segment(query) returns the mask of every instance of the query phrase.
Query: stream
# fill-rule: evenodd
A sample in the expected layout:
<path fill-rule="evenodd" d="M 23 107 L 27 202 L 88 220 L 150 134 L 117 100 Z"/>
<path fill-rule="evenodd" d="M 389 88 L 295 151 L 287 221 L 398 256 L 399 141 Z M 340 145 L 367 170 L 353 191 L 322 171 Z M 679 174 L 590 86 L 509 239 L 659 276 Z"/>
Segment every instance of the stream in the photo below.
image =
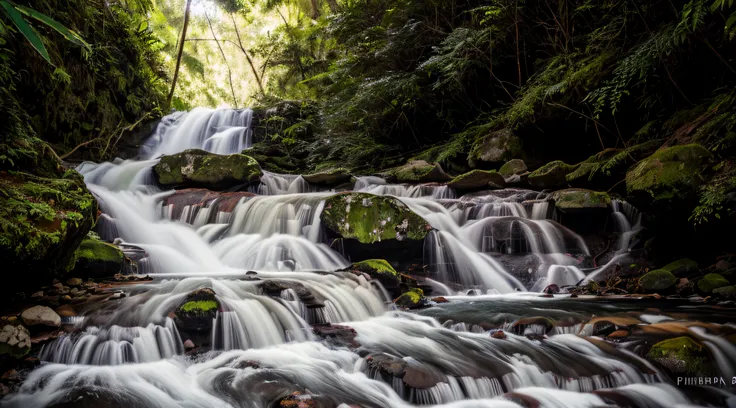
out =
<path fill-rule="evenodd" d="M 104 239 L 145 255 L 138 263 L 138 274 L 151 276 L 154 281 L 123 287 L 126 296 L 66 322 L 77 330 L 45 345 L 40 356 L 43 364 L 30 374 L 18 392 L 0 401 L 2 407 L 380 407 L 436 406 L 449 407 L 653 407 L 736 406 L 732 377 L 736 379 L 736 346 L 726 339 L 736 335 L 733 312 L 727 308 L 645 298 L 600 299 L 590 296 L 539 296 L 548 285 L 567 286 L 605 275 L 617 263 L 627 262 L 632 239 L 642 226 L 640 213 L 626 202 L 613 200 L 605 227 L 619 236 L 608 256 L 591 263 L 594 253 L 581 234 L 562 224 L 542 192 L 510 188 L 460 196 L 446 185 L 396 185 L 374 176 L 356 177 L 351 190 L 397 198 L 434 227 L 423 243 L 421 284 L 446 300 L 414 313 L 397 309 L 388 290 L 376 280 L 341 270 L 352 264 L 351 254 L 328 237 L 320 220 L 326 199 L 336 192 L 310 185 L 300 176 L 264 172 L 260 183 L 225 212 L 215 199 L 207 205 L 178 207 L 164 202 L 175 193 L 157 188 L 152 169 L 161 156 L 197 148 L 220 154 L 239 153 L 252 145 L 252 110 L 197 110 L 167 116 L 143 146 L 138 159 L 82 164 L 78 167 L 103 212 L 96 232 Z M 644 358 L 643 346 L 674 332 L 698 339 L 713 359 L 714 376 L 725 384 L 680 385 L 662 367 Z M 213 350 L 189 354 L 175 320 L 170 315 L 193 291 L 211 288 L 221 308 L 202 336 Z M 641 328 L 624 339 L 613 340 L 611 334 L 624 326 Z"/>

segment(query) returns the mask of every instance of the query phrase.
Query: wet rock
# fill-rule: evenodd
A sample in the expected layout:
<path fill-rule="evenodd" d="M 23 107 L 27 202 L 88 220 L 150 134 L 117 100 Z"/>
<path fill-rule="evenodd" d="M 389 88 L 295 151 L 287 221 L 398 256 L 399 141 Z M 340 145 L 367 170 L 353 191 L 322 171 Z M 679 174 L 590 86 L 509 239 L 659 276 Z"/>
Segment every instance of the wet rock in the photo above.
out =
<path fill-rule="evenodd" d="M 471 171 L 456 177 L 448 183 L 448 187 L 458 190 L 476 190 L 492 188 L 501 189 L 505 187 L 505 178 L 499 173 L 492 170 L 488 171 L 484 170 L 473 170 Z"/>
<path fill-rule="evenodd" d="M 606 149 L 592 156 L 580 163 L 577 169 L 566 176 L 567 183 L 574 187 L 580 187 L 607 190 L 613 187 L 623 179 L 628 168 L 637 162 L 650 155 L 661 145 L 661 141 L 654 140 L 646 142 L 623 149 Z"/>
<path fill-rule="evenodd" d="M 182 303 L 178 307 L 174 313 L 177 326 L 180 330 L 187 332 L 211 332 L 213 321 L 220 309 L 220 304 L 216 297 L 215 291 L 210 288 L 201 288 L 189 293 Z"/>
<path fill-rule="evenodd" d="M 59 174 L 53 178 L 46 178 L 20 172 L 0 172 L 0 222 L 0 256 L 4 270 L 24 272 L 16 274 L 12 285 L 1 285 L 0 292 L 11 291 L 18 292 L 37 288 L 40 282 L 51 279 L 55 275 L 60 275 L 70 270 L 74 262 L 74 252 L 95 222 L 97 211 L 97 202 L 87 189 L 80 174 L 73 169 Z"/>
<path fill-rule="evenodd" d="M 555 325 L 555 321 L 549 317 L 539 316 L 533 316 L 531 317 L 527 317 L 521 318 L 512 324 L 511 332 L 520 335 L 543 335 L 549 332 Z"/>
<path fill-rule="evenodd" d="M 401 275 L 393 267 L 390 263 L 383 259 L 370 259 L 354 263 L 346 269 L 358 274 L 365 274 L 371 279 L 379 281 L 387 291 L 395 296 L 399 296 L 401 292 L 401 284 L 405 281 Z"/>
<path fill-rule="evenodd" d="M 422 289 L 416 288 L 408 291 L 404 293 L 393 301 L 399 307 L 410 309 L 415 309 L 420 308 L 424 305 L 425 301 L 424 294 Z"/>
<path fill-rule="evenodd" d="M 185 350 L 190 350 L 195 348 L 196 347 L 192 340 L 191 339 L 187 339 L 183 344 Z"/>
<path fill-rule="evenodd" d="M 416 183 L 443 182 L 452 180 L 451 176 L 447 175 L 438 163 L 429 163 L 423 160 L 413 160 L 404 165 L 398 167 L 381 174 L 389 180 L 399 183 Z"/>
<path fill-rule="evenodd" d="M 645 212 L 656 214 L 667 214 L 666 218 L 670 221 L 675 213 L 688 214 L 697 202 L 697 190 L 705 180 L 701 171 L 710 156 L 709 151 L 700 145 L 692 144 L 672 147 L 659 150 L 629 169 L 626 175 L 627 200 Z"/>
<path fill-rule="evenodd" d="M 55 331 L 42 333 L 31 338 L 31 344 L 33 345 L 42 344 L 52 340 L 56 339 L 64 334 L 64 331 L 60 330 Z"/>
<path fill-rule="evenodd" d="M 736 286 L 725 286 L 714 289 L 712 292 L 713 294 L 723 298 L 736 299 Z"/>
<path fill-rule="evenodd" d="M 61 325 L 61 318 L 55 311 L 48 307 L 38 305 L 40 306 L 34 306 L 24 310 L 20 316 L 25 325 L 29 327 L 37 326 L 58 327 Z"/>
<path fill-rule="evenodd" d="M 567 164 L 561 161 L 553 161 L 543 166 L 529 174 L 528 181 L 533 187 L 540 189 L 548 189 L 560 187 L 566 185 L 566 175 L 575 170 L 578 166 Z"/>
<path fill-rule="evenodd" d="M 31 295 L 31 299 L 35 300 L 39 300 L 43 298 L 44 297 L 44 293 L 43 291 L 40 291 L 36 292 Z"/>
<path fill-rule="evenodd" d="M 432 301 L 436 303 L 447 303 L 450 301 L 445 298 L 446 297 L 440 296 L 435 297 L 431 298 Z"/>
<path fill-rule="evenodd" d="M 333 345 L 339 347 L 347 347 L 353 349 L 360 347 L 360 343 L 356 339 L 357 333 L 353 328 L 343 325 L 338 325 L 327 323 L 325 324 L 317 324 L 312 326 L 313 333 L 319 337 L 329 342 Z"/>
<path fill-rule="evenodd" d="M 258 287 L 267 295 L 278 298 L 282 296 L 282 292 L 286 290 L 292 290 L 305 307 L 310 308 L 320 308 L 325 306 L 322 299 L 317 299 L 313 293 L 305 286 L 302 283 L 293 281 L 269 279 L 262 282 Z"/>
<path fill-rule="evenodd" d="M 710 358 L 704 346 L 689 337 L 683 336 L 662 341 L 653 345 L 647 355 L 648 359 L 655 361 L 665 367 L 672 373 L 676 375 L 699 376 L 711 376 L 715 373 L 709 362 Z"/>
<path fill-rule="evenodd" d="M 308 394 L 303 394 L 300 392 L 296 391 L 287 397 L 280 400 L 279 403 L 279 407 L 290 408 L 317 408 L 319 405 L 317 401 L 312 398 L 314 397 Z"/>
<path fill-rule="evenodd" d="M 259 181 L 262 174 L 259 164 L 256 160 L 243 154 L 219 155 L 198 149 L 192 149 L 176 154 L 162 157 L 159 163 L 154 166 L 154 173 L 159 184 L 165 187 L 183 188 L 202 187 L 215 190 L 245 185 Z"/>
<path fill-rule="evenodd" d="M 524 161 L 520 159 L 512 159 L 504 164 L 498 171 L 504 178 L 508 178 L 513 176 L 522 174 L 527 171 L 527 167 Z"/>
<path fill-rule="evenodd" d="M 643 289 L 650 292 L 660 291 L 668 289 L 673 287 L 677 281 L 677 279 L 671 272 L 660 269 L 658 270 L 651 271 L 642 276 L 639 280 L 639 286 Z"/>
<path fill-rule="evenodd" d="M 612 339 L 617 339 L 624 338 L 629 336 L 630 332 L 626 330 L 617 330 L 613 332 L 609 334 L 608 334 L 607 338 Z"/>
<path fill-rule="evenodd" d="M 560 293 L 560 289 L 558 285 L 556 284 L 551 284 L 544 288 L 543 293 L 550 294 Z"/>
<path fill-rule="evenodd" d="M 494 165 L 499 165 L 510 160 L 523 156 L 523 141 L 509 129 L 501 129 L 490 134 L 482 138 L 474 145 L 469 154 L 468 159 L 469 166 L 473 168 Z"/>
<path fill-rule="evenodd" d="M 97 279 L 108 278 L 122 272 L 125 258 L 123 252 L 116 246 L 102 241 L 96 238 L 91 238 L 87 237 L 76 251 L 77 262 L 72 273 L 86 279 Z M 81 286 L 82 280 L 78 278 L 73 278 L 66 282 L 70 286 Z M 73 284 L 68 283 L 73 282 Z"/>
<path fill-rule="evenodd" d="M 30 352 L 31 344 L 30 334 L 26 328 L 21 325 L 5 324 L 0 331 L 0 355 L 7 354 L 15 358 L 21 358 Z"/>
<path fill-rule="evenodd" d="M 491 333 L 491 337 L 495 339 L 506 339 L 507 337 L 504 331 L 502 330 L 492 330 Z"/>
<path fill-rule="evenodd" d="M 302 176 L 304 180 L 311 184 L 326 186 L 333 186 L 350 181 L 352 177 L 349 171 L 344 168 L 338 168 L 334 169 L 326 170 L 311 174 Z"/>
<path fill-rule="evenodd" d="M 711 273 L 706 275 L 698 281 L 697 286 L 700 291 L 704 293 L 711 293 L 715 289 L 731 285 L 730 284 L 729 281 L 719 274 Z"/>

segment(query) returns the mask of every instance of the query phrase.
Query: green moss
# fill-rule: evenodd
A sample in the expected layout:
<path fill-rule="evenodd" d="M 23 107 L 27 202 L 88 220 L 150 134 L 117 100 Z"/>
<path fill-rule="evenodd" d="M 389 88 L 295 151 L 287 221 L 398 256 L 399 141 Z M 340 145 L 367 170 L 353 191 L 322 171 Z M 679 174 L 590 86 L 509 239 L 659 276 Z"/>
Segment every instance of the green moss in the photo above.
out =
<path fill-rule="evenodd" d="M 616 149 L 610 148 L 602 151 L 591 156 L 583 162 L 579 163 L 579 168 L 566 175 L 566 181 L 574 186 L 584 186 L 593 185 L 597 188 L 608 188 L 619 182 L 630 165 L 640 160 L 654 152 L 662 143 L 659 139 L 646 142 L 623 149 Z"/>
<path fill-rule="evenodd" d="M 386 175 L 400 183 L 438 182 L 441 182 L 451 180 L 451 177 L 444 172 L 439 164 L 435 163 L 430 163 L 420 160 L 416 160 L 388 171 Z"/>
<path fill-rule="evenodd" d="M 626 184 L 627 192 L 635 203 L 649 200 L 655 203 L 686 200 L 692 196 L 704 179 L 701 174 L 702 167 L 710 156 L 709 152 L 701 146 L 696 144 L 691 144 L 661 149 L 631 168 L 626 175 Z"/>
<path fill-rule="evenodd" d="M 81 243 L 77 251 L 77 259 L 84 259 L 90 261 L 118 262 L 122 263 L 124 256 L 121 250 L 117 247 L 108 243 L 101 241 L 98 239 L 86 238 Z"/>
<path fill-rule="evenodd" d="M 325 208 L 321 215 L 323 224 L 343 237 L 356 239 L 362 243 L 371 243 L 385 240 L 402 239 L 423 240 L 431 227 L 425 220 L 410 210 L 406 205 L 396 198 L 383 196 L 377 196 L 366 193 L 346 193 L 333 196 L 326 200 Z"/>
<path fill-rule="evenodd" d="M 694 272 L 698 270 L 698 264 L 694 261 L 688 258 L 684 258 L 670 263 L 660 269 L 668 271 L 676 275 L 682 275 Z"/>
<path fill-rule="evenodd" d="M 25 173 L 11 172 L 0 174 L 0 253 L 6 267 L 17 267 L 30 268 L 40 273 L 49 274 L 62 273 L 70 270 L 75 260 L 74 256 L 75 250 L 84 238 L 94 223 L 97 213 L 97 202 L 86 188 L 81 175 L 74 171 L 70 171 L 58 178 L 44 178 Z"/>
<path fill-rule="evenodd" d="M 507 178 L 517 174 L 523 173 L 527 171 L 527 167 L 524 161 L 520 159 L 512 159 L 504 164 L 498 171 L 502 176 Z"/>
<path fill-rule="evenodd" d="M 676 283 L 677 279 L 671 272 L 660 269 L 651 271 L 643 275 L 639 280 L 639 286 L 648 291 L 655 291 L 668 289 Z"/>
<path fill-rule="evenodd" d="M 251 157 L 241 154 L 219 155 L 196 149 L 192 149 L 176 154 L 162 157 L 159 163 L 154 167 L 154 171 L 160 184 L 167 187 L 182 186 L 204 186 L 214 188 L 220 188 L 259 181 L 262 172 L 258 162 Z"/>
<path fill-rule="evenodd" d="M 563 210 L 570 210 L 588 208 L 606 208 L 611 204 L 611 199 L 608 193 L 582 189 L 567 189 L 554 192 L 550 197 L 554 200 L 557 208 Z"/>
<path fill-rule="evenodd" d="M 713 294 L 718 295 L 722 297 L 729 298 L 736 298 L 736 286 L 725 286 L 714 289 L 712 292 Z"/>
<path fill-rule="evenodd" d="M 719 274 L 711 273 L 706 275 L 698 281 L 698 287 L 702 292 L 707 293 L 711 293 L 715 289 L 731 285 L 730 284 L 729 281 Z"/>
<path fill-rule="evenodd" d="M 709 366 L 707 362 L 708 358 L 708 354 L 702 345 L 698 343 L 691 338 L 685 336 L 664 340 L 653 345 L 647 355 L 648 358 L 655 360 L 666 366 L 676 373 L 686 373 L 694 375 L 703 375 L 710 374 Z"/>
<path fill-rule="evenodd" d="M 372 276 L 374 274 L 378 274 L 389 275 L 397 277 L 400 275 L 386 260 L 382 259 L 370 259 L 354 263 L 352 266 L 352 269 L 367 273 Z"/>
<path fill-rule="evenodd" d="M 577 169 L 580 165 L 570 165 L 558 160 L 548 163 L 529 174 L 529 183 L 535 187 L 544 189 L 558 187 L 564 185 L 566 182 L 566 175 Z"/>
<path fill-rule="evenodd" d="M 489 188 L 487 187 L 497 188 L 501 188 L 505 187 L 505 181 L 503 176 L 494 170 L 489 171 L 481 170 L 473 170 L 456 177 L 448 183 L 448 186 L 455 189 L 467 190 Z"/>
<path fill-rule="evenodd" d="M 394 302 L 397 306 L 411 309 L 419 307 L 423 304 L 424 299 L 424 295 L 423 290 L 418 288 L 414 288 L 400 295 Z"/>
<path fill-rule="evenodd" d="M 180 310 L 188 314 L 193 315 L 202 315 L 211 314 L 219 308 L 219 303 L 214 300 L 199 300 L 195 301 L 189 301 L 183 304 L 180 308 Z"/>

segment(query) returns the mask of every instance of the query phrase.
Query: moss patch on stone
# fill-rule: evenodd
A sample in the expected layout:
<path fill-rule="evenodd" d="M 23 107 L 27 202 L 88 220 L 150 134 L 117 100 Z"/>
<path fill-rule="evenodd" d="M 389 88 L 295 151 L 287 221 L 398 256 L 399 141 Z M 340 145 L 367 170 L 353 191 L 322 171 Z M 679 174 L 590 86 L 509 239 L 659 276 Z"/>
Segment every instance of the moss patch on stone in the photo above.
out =
<path fill-rule="evenodd" d="M 648 291 L 654 291 L 665 290 L 672 287 L 676 283 L 677 279 L 670 271 L 659 269 L 648 272 L 639 279 L 639 286 Z"/>
<path fill-rule="evenodd" d="M 96 238 L 87 237 L 82 242 L 76 252 L 76 264 L 74 268 L 74 276 L 78 276 L 84 278 L 91 278 L 95 279 L 100 278 L 111 277 L 122 271 L 125 257 L 122 251 L 116 246 L 102 241 Z"/>
<path fill-rule="evenodd" d="M 674 373 L 685 373 L 693 375 L 707 375 L 711 374 L 708 362 L 708 354 L 703 346 L 691 338 L 685 336 L 664 340 L 653 345 L 647 355 L 648 358 L 656 361 L 668 368 Z"/>
<path fill-rule="evenodd" d="M 176 154 L 162 157 L 159 163 L 153 169 L 159 183 L 165 187 L 206 187 L 212 189 L 225 188 L 259 181 L 262 171 L 257 161 L 251 157 L 242 154 L 222 155 L 213 154 L 199 149 L 192 149 Z"/>
<path fill-rule="evenodd" d="M 399 277 L 399 273 L 392 267 L 390 263 L 383 259 L 371 259 L 362 261 L 353 264 L 352 267 L 355 270 L 366 273 L 372 276 L 375 274 L 382 275 L 388 275 L 392 276 Z"/>
<path fill-rule="evenodd" d="M 424 302 L 424 295 L 423 290 L 418 288 L 414 288 L 400 295 L 394 302 L 397 306 L 412 309 L 417 308 L 422 306 Z"/>
<path fill-rule="evenodd" d="M 701 170 L 710 155 L 708 150 L 697 144 L 690 144 L 661 149 L 628 170 L 626 177 L 626 187 L 629 200 L 636 205 L 665 210 L 670 206 L 683 202 L 692 201 L 698 188 L 704 181 Z"/>
<path fill-rule="evenodd" d="M 498 171 L 502 176 L 506 178 L 519 174 L 526 172 L 527 168 L 526 164 L 523 160 L 519 159 L 512 159 L 504 164 Z"/>
<path fill-rule="evenodd" d="M 668 271 L 677 276 L 681 276 L 689 274 L 698 270 L 698 264 L 694 261 L 688 258 L 684 258 L 672 262 L 664 266 L 660 269 Z"/>
<path fill-rule="evenodd" d="M 339 194 L 326 199 L 325 208 L 321 215 L 321 219 L 325 226 L 345 238 L 353 238 L 362 243 L 372 243 L 384 240 L 400 239 L 423 240 L 431 226 L 422 218 L 413 212 L 402 202 L 396 198 L 356 192 Z"/>
<path fill-rule="evenodd" d="M 494 170 L 489 171 L 481 170 L 473 170 L 456 177 L 448 183 L 448 186 L 454 189 L 467 190 L 471 190 L 489 188 L 505 188 L 505 181 L 503 176 Z"/>
<path fill-rule="evenodd" d="M 443 182 L 453 179 L 443 171 L 441 166 L 437 163 L 431 163 L 421 160 L 415 160 L 403 165 L 390 170 L 386 174 L 389 178 L 401 183 Z"/>
<path fill-rule="evenodd" d="M 188 314 L 193 315 L 203 315 L 210 314 L 216 311 L 219 307 L 219 303 L 214 300 L 198 300 L 196 301 L 189 301 L 183 304 L 180 308 L 180 310 Z"/>
<path fill-rule="evenodd" d="M 0 172 L 0 256 L 3 260 L 4 266 L 10 269 L 19 268 L 36 271 L 40 274 L 49 275 L 59 274 L 69 271 L 74 264 L 75 258 L 75 250 L 85 237 L 95 221 L 97 213 L 97 201 L 87 189 L 80 174 L 70 169 L 58 178 L 46 178 L 19 172 Z M 38 274 L 33 274 L 33 279 L 37 279 Z"/>
<path fill-rule="evenodd" d="M 558 160 L 556 161 L 550 162 L 529 174 L 528 181 L 534 187 L 544 189 L 559 187 L 566 184 L 566 175 L 577 169 L 580 165 L 570 165 Z"/>
<path fill-rule="evenodd" d="M 556 191 L 550 196 L 555 202 L 556 207 L 561 210 L 569 210 L 593 208 L 607 208 L 611 203 L 611 198 L 608 193 L 582 189 L 570 188 L 572 189 L 567 189 Z"/>
<path fill-rule="evenodd" d="M 719 274 L 711 273 L 704 276 L 699 280 L 697 285 L 699 290 L 705 293 L 711 293 L 715 289 L 731 285 L 728 280 Z"/>

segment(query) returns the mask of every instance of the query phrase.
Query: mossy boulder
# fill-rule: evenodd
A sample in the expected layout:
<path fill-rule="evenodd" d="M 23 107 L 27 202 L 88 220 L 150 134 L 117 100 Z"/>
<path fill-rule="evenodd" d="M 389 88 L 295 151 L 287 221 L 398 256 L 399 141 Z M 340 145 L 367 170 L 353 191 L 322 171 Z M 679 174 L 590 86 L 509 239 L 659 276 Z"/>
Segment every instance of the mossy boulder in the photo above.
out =
<path fill-rule="evenodd" d="M 577 169 L 580 165 L 570 165 L 558 160 L 549 163 L 530 173 L 528 177 L 528 182 L 534 187 L 540 189 L 550 189 L 560 187 L 566 185 L 566 175 Z"/>
<path fill-rule="evenodd" d="M 390 263 L 383 259 L 369 259 L 362 261 L 353 263 L 350 269 L 366 273 L 372 277 L 387 276 L 398 278 L 399 274 L 391 265 Z"/>
<path fill-rule="evenodd" d="M 687 258 L 683 258 L 672 262 L 659 269 L 665 270 L 670 272 L 677 277 L 681 277 L 686 276 L 698 271 L 698 266 L 697 262 Z"/>
<path fill-rule="evenodd" d="M 451 176 L 447 175 L 438 163 L 431 163 L 421 160 L 413 160 L 404 165 L 394 168 L 383 174 L 390 180 L 400 183 L 415 183 L 438 182 L 445 182 L 451 180 Z"/>
<path fill-rule="evenodd" d="M 414 288 L 402 294 L 394 300 L 394 304 L 399 307 L 410 309 L 416 309 L 422 307 L 426 302 L 424 295 L 423 290 L 419 288 Z"/>
<path fill-rule="evenodd" d="M 622 149 L 617 149 L 609 148 L 595 154 L 579 164 L 578 168 L 567 175 L 566 180 L 569 185 L 573 187 L 581 187 L 608 190 L 613 187 L 619 185 L 623 186 L 623 183 L 619 183 L 625 176 L 627 170 L 633 164 L 652 154 L 662 144 L 661 140 L 649 141 Z"/>
<path fill-rule="evenodd" d="M 714 289 L 712 292 L 715 295 L 717 295 L 723 298 L 733 299 L 736 298 L 736 286 L 725 286 Z"/>
<path fill-rule="evenodd" d="M 512 159 L 504 164 L 498 171 L 503 177 L 507 178 L 524 173 L 528 170 L 526 163 L 521 159 Z"/>
<path fill-rule="evenodd" d="M 96 238 L 89 237 L 83 240 L 76 252 L 76 264 L 73 271 L 73 275 L 88 279 L 95 279 L 111 277 L 118 273 L 122 273 L 125 259 L 123 252 L 116 246 L 102 241 Z"/>
<path fill-rule="evenodd" d="M 177 326 L 182 331 L 191 333 L 193 332 L 210 333 L 214 319 L 220 309 L 220 304 L 216 297 L 216 293 L 210 288 L 200 288 L 188 294 L 178 307 L 174 313 Z"/>
<path fill-rule="evenodd" d="M 477 170 L 476 169 L 456 177 L 448 183 L 448 186 L 454 189 L 461 190 L 477 190 L 491 188 L 495 188 L 500 189 L 505 187 L 505 180 L 503 176 L 496 171 Z"/>
<path fill-rule="evenodd" d="M 413 212 L 402 202 L 396 198 L 365 193 L 357 193 L 353 192 L 334 195 L 326 200 L 325 208 L 321 215 L 322 224 L 344 238 L 357 239 L 360 243 L 367 244 L 388 240 L 423 240 L 431 227 L 425 220 Z"/>
<path fill-rule="evenodd" d="M 677 278 L 670 272 L 662 269 L 658 269 L 645 273 L 639 280 L 639 286 L 643 289 L 649 292 L 663 291 L 674 287 L 675 283 L 677 282 Z"/>
<path fill-rule="evenodd" d="M 667 368 L 673 374 L 678 375 L 701 376 L 710 376 L 714 374 L 713 368 L 709 362 L 711 360 L 704 346 L 691 338 L 686 336 L 682 336 L 661 341 L 653 345 L 647 354 L 647 358 L 656 362 Z"/>
<path fill-rule="evenodd" d="M 673 217 L 672 212 L 689 214 L 697 201 L 697 190 L 704 183 L 705 179 L 701 171 L 711 155 L 708 150 L 697 144 L 691 144 L 661 149 L 632 167 L 626 173 L 626 179 L 627 200 L 642 210 L 655 213 L 666 214 L 669 219 Z"/>
<path fill-rule="evenodd" d="M 607 209 L 611 203 L 611 198 L 608 193 L 576 188 L 570 188 L 556 191 L 550 195 L 550 199 L 554 200 L 556 208 L 564 212 L 569 211 L 577 211 L 589 209 Z"/>
<path fill-rule="evenodd" d="M 251 157 L 242 154 L 220 155 L 197 149 L 191 149 L 177 154 L 162 157 L 159 163 L 154 166 L 154 173 L 159 184 L 168 188 L 179 188 L 202 187 L 215 190 L 250 184 L 259 181 L 262 174 L 261 168 L 256 160 Z"/>
<path fill-rule="evenodd" d="M 729 286 L 730 284 L 728 280 L 719 274 L 711 273 L 706 275 L 697 282 L 698 289 L 702 292 L 707 294 L 712 292 L 716 289 L 723 287 Z"/>
<path fill-rule="evenodd" d="M 4 290 L 16 289 L 23 290 L 28 285 L 38 285 L 40 281 L 55 276 L 59 277 L 73 268 L 75 261 L 75 251 L 95 222 L 97 214 L 97 201 L 87 189 L 80 174 L 72 169 L 55 178 L 47 178 L 19 172 L 0 172 L 0 255 L 5 270 L 30 271 L 17 275 L 19 285 L 12 288 L 5 285 Z"/>
<path fill-rule="evenodd" d="M 330 169 L 307 175 L 303 175 L 304 180 L 311 184 L 327 186 L 333 186 L 350 181 L 352 176 L 348 170 L 344 168 L 338 168 L 334 169 Z"/>
<path fill-rule="evenodd" d="M 509 129 L 501 129 L 490 134 L 482 138 L 474 145 L 469 154 L 468 159 L 469 165 L 474 168 L 486 165 L 499 165 L 513 159 L 523 156 L 523 141 Z"/>
<path fill-rule="evenodd" d="M 24 326 L 17 324 L 5 324 L 0 331 L 0 355 L 9 355 L 15 358 L 22 358 L 30 352 L 31 348 L 31 340 L 29 331 Z"/>

